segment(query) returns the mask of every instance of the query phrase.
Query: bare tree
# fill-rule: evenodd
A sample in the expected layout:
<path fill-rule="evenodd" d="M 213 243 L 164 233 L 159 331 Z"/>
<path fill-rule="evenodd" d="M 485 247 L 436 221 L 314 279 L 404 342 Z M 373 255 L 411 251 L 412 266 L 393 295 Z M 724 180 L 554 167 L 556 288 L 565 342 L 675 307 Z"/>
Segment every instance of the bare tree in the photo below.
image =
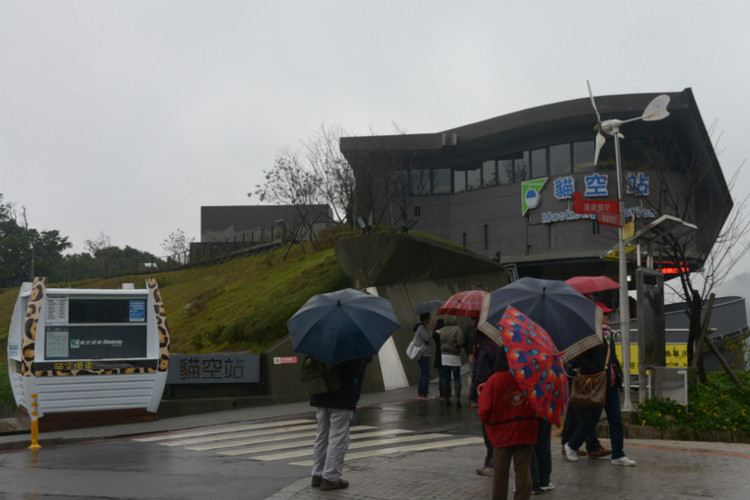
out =
<path fill-rule="evenodd" d="M 335 219 L 340 222 L 353 223 L 354 214 L 355 181 L 351 166 L 341 152 L 339 146 L 339 138 L 346 134 L 339 125 L 330 125 L 323 123 L 318 131 L 308 140 L 302 143 L 305 158 L 310 169 L 314 174 L 315 180 L 319 182 L 319 190 L 318 195 L 321 201 L 328 204 L 331 208 Z"/>
<path fill-rule="evenodd" d="M 710 171 L 719 167 L 709 160 L 713 155 L 714 147 L 708 138 L 705 144 L 686 148 L 671 133 L 649 134 L 649 139 L 637 142 L 638 156 L 649 164 L 649 170 L 658 172 L 658 192 L 656 196 L 642 198 L 643 203 L 660 215 L 668 214 L 696 224 L 698 230 L 677 238 L 669 235 L 661 240 L 660 254 L 663 260 L 669 261 L 677 272 L 677 283 L 665 283 L 668 288 L 685 302 L 689 319 L 688 352 L 688 363 L 692 365 L 694 356 L 698 355 L 698 368 L 701 379 L 705 381 L 705 372 L 701 360 L 701 353 L 695 353 L 695 345 L 701 334 L 703 304 L 715 289 L 732 271 L 735 264 L 750 251 L 748 236 L 750 217 L 747 210 L 749 195 L 733 203 L 730 193 L 734 192 L 737 179 L 745 162 L 740 165 L 726 186 L 722 187 L 723 180 Z M 635 176 L 628 177 L 626 173 L 626 184 L 631 191 L 638 192 Z M 717 224 L 720 214 L 727 214 L 722 226 Z M 691 263 L 702 263 L 702 269 L 691 269 Z M 677 166 L 682 174 L 674 175 L 672 166 Z"/>
<path fill-rule="evenodd" d="M 85 240 L 85 247 L 88 252 L 93 256 L 91 257 L 96 257 L 98 252 L 112 246 L 110 237 L 102 231 L 100 231 L 97 239 Z"/>
<path fill-rule="evenodd" d="M 178 228 L 177 230 L 169 234 L 162 242 L 160 246 L 170 257 L 172 259 L 182 264 L 186 264 L 189 259 L 189 254 L 190 244 L 195 238 L 188 239 L 184 231 Z"/>
<path fill-rule="evenodd" d="M 268 201 L 292 206 L 298 218 L 298 226 L 291 231 L 296 232 L 303 229 L 309 240 L 312 247 L 314 247 L 313 221 L 310 212 L 310 207 L 320 199 L 320 186 L 322 182 L 318 173 L 304 163 L 299 152 L 287 149 L 282 151 L 274 162 L 274 167 L 268 171 L 264 171 L 265 181 L 264 185 L 256 185 L 255 195 L 262 201 Z M 253 192 L 247 195 L 252 196 Z"/>

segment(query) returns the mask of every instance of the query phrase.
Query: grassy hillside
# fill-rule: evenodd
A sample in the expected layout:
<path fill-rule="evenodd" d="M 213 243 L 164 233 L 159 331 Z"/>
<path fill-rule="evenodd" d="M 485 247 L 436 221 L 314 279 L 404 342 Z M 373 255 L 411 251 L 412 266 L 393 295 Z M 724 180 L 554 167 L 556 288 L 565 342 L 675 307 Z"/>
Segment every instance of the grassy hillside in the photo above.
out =
<path fill-rule="evenodd" d="M 350 282 L 341 269 L 329 240 L 322 250 L 304 254 L 299 246 L 295 246 L 284 261 L 285 248 L 259 255 L 240 257 L 212 265 L 155 274 L 164 298 L 173 352 L 204 353 L 219 351 L 243 351 L 260 352 L 287 334 L 285 322 L 312 295 L 350 286 Z M 18 288 L 5 290 L 0 293 L 0 344 L 2 363 L 6 363 L 6 350 L 8 329 L 18 292 Z M 91 281 L 70 286 L 84 288 L 120 288 L 122 283 L 134 283 L 137 288 L 145 288 L 144 276 L 127 276 L 100 281 Z M 52 283 L 50 287 L 69 286 Z"/>

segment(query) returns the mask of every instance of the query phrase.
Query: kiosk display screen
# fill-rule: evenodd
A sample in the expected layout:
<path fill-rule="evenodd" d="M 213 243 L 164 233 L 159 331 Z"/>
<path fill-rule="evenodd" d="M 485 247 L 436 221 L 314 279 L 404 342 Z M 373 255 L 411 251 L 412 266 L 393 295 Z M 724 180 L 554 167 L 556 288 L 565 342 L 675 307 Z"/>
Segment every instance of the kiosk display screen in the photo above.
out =
<path fill-rule="evenodd" d="M 145 315 L 146 299 L 88 299 L 69 298 L 69 317 L 68 322 L 72 324 L 87 323 L 122 323 L 145 322 Z"/>
<path fill-rule="evenodd" d="M 63 296 L 56 296 L 54 320 L 45 328 L 45 358 L 51 360 L 85 360 L 143 358 L 147 355 L 146 299 L 129 297 L 125 298 L 82 298 Z"/>

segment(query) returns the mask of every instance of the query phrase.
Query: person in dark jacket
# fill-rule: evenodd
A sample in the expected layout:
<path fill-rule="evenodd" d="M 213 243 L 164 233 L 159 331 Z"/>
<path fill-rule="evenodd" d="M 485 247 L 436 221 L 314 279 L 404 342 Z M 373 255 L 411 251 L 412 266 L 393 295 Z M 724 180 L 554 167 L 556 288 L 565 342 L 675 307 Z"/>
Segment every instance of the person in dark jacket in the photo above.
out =
<path fill-rule="evenodd" d="M 603 331 L 603 343 L 584 352 L 572 360 L 571 364 L 579 369 L 582 374 L 587 375 L 605 371 L 607 378 L 607 386 L 605 406 L 609 427 L 612 452 L 611 461 L 612 465 L 629 466 L 635 466 L 636 462 L 625 455 L 624 450 L 624 429 L 622 424 L 619 391 L 622 385 L 622 369 L 616 354 L 614 343 L 609 326 L 609 313 L 605 311 L 603 315 L 604 320 Z M 564 448 L 567 459 L 572 462 L 578 461 L 577 451 L 584 441 L 587 435 L 594 430 L 600 418 L 602 408 L 595 407 L 586 409 L 583 417 L 576 427 Z"/>
<path fill-rule="evenodd" d="M 433 340 L 435 343 L 435 347 L 434 368 L 438 371 L 439 380 L 442 380 L 445 376 L 443 371 L 448 369 L 442 365 L 442 352 L 439 331 L 444 325 L 444 321 L 442 318 L 438 318 L 436 322 L 432 336 Z M 450 398 L 451 395 L 450 386 L 446 387 L 439 383 L 439 398 Z M 417 324 L 414 329 L 416 330 Z"/>
<path fill-rule="evenodd" d="M 366 364 L 366 358 L 358 358 L 340 363 L 334 367 L 340 379 L 341 387 L 335 391 L 310 396 L 310 405 L 316 408 L 317 430 L 313 452 L 312 487 L 319 487 L 323 490 L 330 490 L 347 488 L 349 484 L 346 480 L 341 479 L 344 459 L 349 443 L 350 434 L 349 429 L 352 416 L 356 406 L 357 394 L 355 379 L 360 375 Z"/>
<path fill-rule="evenodd" d="M 496 343 L 479 330 L 476 331 L 473 354 L 474 361 L 469 394 L 470 400 L 475 407 L 478 400 L 478 386 L 484 383 L 493 374 L 499 347 Z M 493 447 L 488 436 L 486 427 L 483 423 L 482 429 L 486 452 L 483 467 L 476 469 L 477 474 L 491 477 L 493 474 Z"/>

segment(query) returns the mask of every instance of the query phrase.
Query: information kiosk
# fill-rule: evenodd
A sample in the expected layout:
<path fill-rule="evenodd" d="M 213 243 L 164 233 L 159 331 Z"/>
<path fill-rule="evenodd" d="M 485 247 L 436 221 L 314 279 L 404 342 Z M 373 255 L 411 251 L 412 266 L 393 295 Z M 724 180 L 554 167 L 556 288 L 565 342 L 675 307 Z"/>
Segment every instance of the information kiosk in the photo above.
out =
<path fill-rule="evenodd" d="M 32 395 L 36 395 L 40 430 L 47 430 L 155 419 L 166 381 L 169 362 L 169 338 L 164 307 L 155 279 L 147 279 L 145 289 L 119 289 L 115 290 L 46 288 L 46 278 L 35 278 L 34 282 L 23 283 L 13 313 L 8 339 L 8 368 L 11 385 L 21 420 L 29 417 L 32 404 Z"/>

